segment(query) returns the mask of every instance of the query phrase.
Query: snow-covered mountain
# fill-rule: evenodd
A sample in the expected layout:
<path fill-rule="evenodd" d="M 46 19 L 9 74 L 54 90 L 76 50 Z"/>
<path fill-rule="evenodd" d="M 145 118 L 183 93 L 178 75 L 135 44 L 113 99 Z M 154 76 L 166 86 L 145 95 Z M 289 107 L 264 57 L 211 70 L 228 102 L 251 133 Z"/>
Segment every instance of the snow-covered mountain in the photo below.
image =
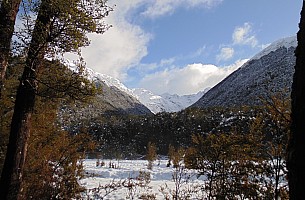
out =
<path fill-rule="evenodd" d="M 168 94 L 157 95 L 150 91 L 140 88 L 132 89 L 128 88 L 117 79 L 107 75 L 96 72 L 89 68 L 87 68 L 87 74 L 89 78 L 94 81 L 101 82 L 108 87 L 119 92 L 123 92 L 131 101 L 133 98 L 138 106 L 138 103 L 142 104 L 149 109 L 152 113 L 167 112 L 176 112 L 184 109 L 190 106 L 197 107 L 226 106 L 253 105 L 257 105 L 261 101 L 257 98 L 263 96 L 267 88 L 271 89 L 275 89 L 278 91 L 285 88 L 289 89 L 292 81 L 293 68 L 295 61 L 294 50 L 297 45 L 297 41 L 295 36 L 276 41 L 260 52 L 241 67 L 226 78 L 221 82 L 211 89 L 209 88 L 192 95 L 183 95 L 183 96 Z M 112 104 L 110 98 L 108 103 Z"/>
<path fill-rule="evenodd" d="M 132 89 L 133 95 L 138 98 L 140 102 L 144 104 L 147 107 L 154 113 L 165 112 L 178 112 L 191 105 L 204 95 L 208 89 L 198 92 L 197 94 L 185 95 L 180 96 L 176 94 L 170 94 L 166 93 L 161 95 L 156 95 L 154 94 L 150 91 L 143 89 L 138 88 L 136 89 Z"/>
<path fill-rule="evenodd" d="M 206 93 L 208 89 L 201 91 L 196 94 L 188 95 L 184 95 L 180 96 L 176 94 L 172 95 L 173 94 L 167 94 L 157 95 L 152 93 L 152 92 L 142 88 L 129 89 L 117 79 L 107 75 L 96 72 L 89 68 L 88 68 L 87 74 L 90 79 L 96 81 L 101 81 L 110 87 L 115 87 L 120 90 L 137 99 L 141 103 L 149 109 L 152 113 L 167 112 L 176 112 L 182 110 L 187 107 L 191 105 L 195 102 Z"/>
<path fill-rule="evenodd" d="M 68 106 L 68 110 L 75 112 L 82 113 L 82 117 L 93 118 L 99 115 L 106 115 L 110 114 L 121 115 L 141 115 L 152 114 L 152 112 L 136 98 L 131 94 L 129 89 L 122 84 L 118 80 L 106 75 L 94 72 L 91 68 L 86 68 L 84 74 L 88 79 L 92 81 L 102 89 L 102 93 L 96 95 L 90 103 L 90 106 L 84 105 L 78 105 L 76 110 L 74 110 Z M 70 70 L 77 72 L 78 68 L 72 63 L 67 62 L 66 64 Z M 85 113 L 89 114 L 91 116 L 87 116 Z"/>
<path fill-rule="evenodd" d="M 287 38 L 281 39 L 273 43 L 256 55 L 237 70 L 211 89 L 201 98 L 194 104 L 193 103 L 192 107 L 208 108 L 206 107 L 231 107 L 248 105 L 250 106 L 262 104 L 260 98 L 264 98 L 267 99 L 273 93 L 286 91 L 287 97 L 290 93 L 295 63 L 296 59 L 294 53 L 297 43 L 296 37 L 289 37 Z"/>
<path fill-rule="evenodd" d="M 292 37 L 283 38 L 276 41 L 271 44 L 264 49 L 253 57 L 252 56 L 251 60 L 257 60 L 264 56 L 268 55 L 268 54 L 277 50 L 283 47 L 287 49 L 287 50 L 291 47 L 296 47 L 297 45 L 297 40 L 296 36 L 290 36 Z"/>

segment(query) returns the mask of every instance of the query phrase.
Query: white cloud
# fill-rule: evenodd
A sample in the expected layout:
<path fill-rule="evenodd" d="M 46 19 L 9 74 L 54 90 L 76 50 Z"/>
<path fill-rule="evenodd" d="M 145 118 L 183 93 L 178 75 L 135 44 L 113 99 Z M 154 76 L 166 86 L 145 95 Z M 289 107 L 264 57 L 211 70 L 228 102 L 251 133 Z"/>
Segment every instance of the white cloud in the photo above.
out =
<path fill-rule="evenodd" d="M 233 48 L 229 47 L 224 47 L 222 48 L 221 49 L 220 54 L 217 55 L 216 58 L 218 62 L 221 61 L 226 61 L 232 58 L 233 57 L 235 52 Z"/>
<path fill-rule="evenodd" d="M 177 58 L 174 57 L 169 59 L 160 61 L 160 63 L 144 64 L 141 63 L 142 58 L 148 54 L 148 44 L 153 39 L 151 34 L 147 33 L 139 26 L 130 21 L 140 9 L 144 10 L 142 14 L 145 13 L 146 17 L 156 17 L 171 13 L 182 6 L 186 8 L 194 8 L 199 6 L 207 8 L 214 6 L 222 2 L 224 0 L 135 0 L 129 1 L 113 0 L 108 3 L 114 5 L 114 10 L 106 19 L 107 23 L 112 25 L 112 27 L 102 35 L 92 34 L 88 35 L 91 41 L 91 46 L 82 49 L 82 53 L 87 66 L 95 70 L 95 71 L 109 75 L 124 81 L 132 78 L 127 76 L 128 69 L 136 66 L 138 73 L 145 73 L 159 69 L 166 66 L 171 66 Z M 195 56 L 203 53 L 204 47 L 195 52 Z"/>
<path fill-rule="evenodd" d="M 186 58 L 193 58 L 197 57 L 202 56 L 206 53 L 206 46 L 203 46 L 201 47 L 195 51 L 186 56 Z"/>
<path fill-rule="evenodd" d="M 252 27 L 250 23 L 244 23 L 244 25 L 240 27 L 236 27 L 232 35 L 233 44 L 245 45 L 249 45 L 253 47 L 257 46 L 258 42 L 257 38 L 253 34 Z"/>
<path fill-rule="evenodd" d="M 188 65 L 181 69 L 175 68 L 169 69 L 153 74 L 147 75 L 142 79 L 139 86 L 147 89 L 157 94 L 168 93 L 174 93 L 182 95 L 185 94 L 197 93 L 197 92 L 209 87 L 213 87 L 231 73 L 237 69 L 248 60 L 239 60 L 230 66 L 218 67 L 214 65 L 210 65 L 198 63 Z"/>
<path fill-rule="evenodd" d="M 171 57 L 173 58 L 163 59 L 161 60 L 159 66 L 163 67 L 166 66 L 171 65 L 175 62 L 176 58 L 175 57 Z"/>
<path fill-rule="evenodd" d="M 101 35 L 97 34 L 90 34 L 89 37 L 91 41 L 90 46 L 82 49 L 83 56 L 88 66 L 98 72 L 106 74 L 122 80 L 123 80 L 127 77 L 126 71 L 131 67 L 138 64 L 143 57 L 147 55 L 147 47 L 151 38 L 150 34 L 145 32 L 142 28 L 127 21 L 128 16 L 130 12 L 142 5 L 143 1 L 139 0 L 127 1 L 114 0 L 110 2 L 114 5 L 114 10 L 106 19 L 106 23 L 113 25 L 108 31 Z"/>
<path fill-rule="evenodd" d="M 149 73 L 155 70 L 170 66 L 173 66 L 175 61 L 176 61 L 176 58 L 174 57 L 166 59 L 162 59 L 159 63 L 155 62 L 156 63 L 151 63 L 147 64 L 141 63 L 136 67 L 139 72 L 144 73 Z"/>
<path fill-rule="evenodd" d="M 172 14 L 177 8 L 182 7 L 191 8 L 201 6 L 201 7 L 210 8 L 222 2 L 224 0 L 153 0 L 155 1 L 150 1 L 150 3 L 146 10 L 142 13 L 144 15 L 151 18 L 155 18 L 164 15 L 168 14 Z"/>

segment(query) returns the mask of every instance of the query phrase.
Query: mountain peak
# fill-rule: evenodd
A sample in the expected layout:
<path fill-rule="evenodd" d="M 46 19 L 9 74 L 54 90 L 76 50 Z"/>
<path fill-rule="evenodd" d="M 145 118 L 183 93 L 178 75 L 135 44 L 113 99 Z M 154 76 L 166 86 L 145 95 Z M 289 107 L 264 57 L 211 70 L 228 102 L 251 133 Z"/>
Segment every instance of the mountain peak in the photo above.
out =
<path fill-rule="evenodd" d="M 181 110 L 189 106 L 198 100 L 206 91 L 198 92 L 197 94 L 180 96 L 176 94 L 167 94 L 157 95 L 150 91 L 142 88 L 138 88 L 130 89 L 127 87 L 117 79 L 107 75 L 96 72 L 89 68 L 88 67 L 87 73 L 90 80 L 97 80 L 101 81 L 110 87 L 114 87 L 123 92 L 126 93 L 136 99 L 145 106 L 153 113 L 166 112 L 176 112 Z"/>
<path fill-rule="evenodd" d="M 283 47 L 287 48 L 287 49 L 291 47 L 296 47 L 297 45 L 297 37 L 295 36 L 289 36 L 291 37 L 282 38 L 274 42 L 269 45 L 264 49 L 253 57 L 251 60 L 257 60 L 266 55 L 267 55 L 272 52 L 275 51 L 280 48 Z"/>
<path fill-rule="evenodd" d="M 291 88 L 292 80 L 294 71 L 294 67 L 296 59 L 294 53 L 296 46 L 297 46 L 296 37 L 289 37 L 277 41 L 273 43 L 252 58 L 241 67 L 215 86 L 194 104 L 190 107 L 198 107 L 202 108 L 213 107 L 230 107 L 251 106 L 262 105 L 261 97 L 266 99 L 276 93 L 286 91 L 285 95 L 289 96 Z"/>

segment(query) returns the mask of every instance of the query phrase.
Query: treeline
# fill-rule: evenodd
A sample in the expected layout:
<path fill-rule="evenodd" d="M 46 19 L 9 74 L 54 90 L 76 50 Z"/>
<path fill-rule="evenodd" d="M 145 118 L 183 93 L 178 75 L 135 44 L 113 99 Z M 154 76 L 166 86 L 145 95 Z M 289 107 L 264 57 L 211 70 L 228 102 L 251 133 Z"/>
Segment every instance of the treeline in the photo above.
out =
<path fill-rule="evenodd" d="M 176 148 L 182 147 L 185 148 L 190 146 L 192 142 L 192 135 L 197 134 L 201 135 L 221 133 L 227 134 L 232 133 L 245 134 L 249 133 L 252 126 L 258 118 L 264 117 L 264 126 L 262 131 L 266 134 L 266 139 L 273 137 L 270 129 L 279 126 L 270 119 L 271 113 L 271 106 L 279 106 L 274 102 L 275 97 L 268 102 L 265 102 L 266 107 L 248 108 L 250 107 L 229 109 L 219 108 L 203 109 L 195 108 L 189 109 L 176 113 L 161 113 L 151 116 L 116 116 L 95 118 L 86 120 L 71 126 L 69 128 L 72 133 L 76 131 L 83 130 L 93 136 L 98 145 L 97 151 L 105 158 L 112 158 L 119 154 L 124 158 L 136 158 L 147 153 L 146 147 L 149 142 L 156 144 L 158 154 L 163 155 L 168 155 L 168 150 L 170 145 Z"/>
<path fill-rule="evenodd" d="M 197 133 L 203 134 L 206 133 L 222 131 L 226 132 L 229 131 L 231 126 L 238 123 L 241 119 L 243 125 L 240 129 L 247 129 L 247 125 L 251 119 L 252 111 L 244 111 L 237 113 L 231 113 L 221 114 L 225 112 L 216 109 L 206 110 L 194 109 L 176 113 L 161 113 L 151 116 L 113 116 L 109 118 L 102 117 L 88 120 L 87 122 L 78 123 L 70 128 L 72 132 L 84 129 L 95 138 L 99 146 L 98 152 L 99 151 L 107 157 L 113 156 L 112 153 L 118 154 L 119 153 L 123 155 L 123 157 L 128 158 L 138 155 L 145 155 L 148 142 L 152 142 L 157 145 L 158 153 L 162 155 L 167 155 L 169 145 L 177 147 L 187 147 L 191 142 L 191 135 Z"/>

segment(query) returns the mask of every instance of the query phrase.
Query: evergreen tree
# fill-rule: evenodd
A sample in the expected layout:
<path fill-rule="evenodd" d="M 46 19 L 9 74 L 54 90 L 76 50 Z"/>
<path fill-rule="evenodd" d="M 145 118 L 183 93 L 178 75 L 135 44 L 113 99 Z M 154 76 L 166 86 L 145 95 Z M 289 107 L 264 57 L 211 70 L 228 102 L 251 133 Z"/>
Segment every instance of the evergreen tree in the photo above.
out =
<path fill-rule="evenodd" d="M 57 116 L 58 106 L 60 101 L 53 99 L 40 98 L 37 98 L 37 102 L 33 116 L 32 130 L 28 150 L 28 155 L 25 164 L 24 177 L 22 185 L 22 192 L 21 192 L 23 199 L 39 199 L 43 200 L 54 199 L 68 199 L 79 198 L 84 189 L 79 183 L 78 180 L 84 177 L 84 172 L 81 160 L 84 159 L 85 153 L 94 148 L 94 146 L 87 134 L 81 133 L 74 136 L 71 135 L 65 131 L 61 130 L 61 127 L 57 125 Z"/>
<path fill-rule="evenodd" d="M 1 177 L 0 186 L 1 199 L 16 199 L 21 198 L 20 194 L 24 168 L 31 125 L 30 123 L 35 104 L 35 99 L 38 89 L 39 71 L 47 67 L 43 64 L 43 60 L 46 55 L 53 57 L 66 52 L 72 51 L 76 51 L 83 46 L 88 45 L 88 39 L 85 33 L 92 32 L 102 33 L 107 29 L 101 20 L 108 14 L 109 10 L 104 1 L 97 1 L 85 0 L 87 1 L 73 0 L 64 1 L 58 0 L 42 0 L 38 8 L 38 12 L 31 38 L 30 46 L 28 47 L 27 58 L 25 64 L 23 73 L 20 79 L 20 83 L 18 87 L 11 125 L 9 142 Z"/>
<path fill-rule="evenodd" d="M 87 135 L 78 133 L 72 136 L 63 130 L 58 121 L 58 111 L 63 103 L 66 105 L 76 95 L 83 100 L 87 99 L 87 91 L 91 91 L 91 86 L 86 87 L 79 83 L 72 84 L 74 90 L 67 91 L 66 88 L 71 82 L 72 77 L 79 82 L 86 81 L 84 77 L 75 77 L 74 73 L 64 68 L 64 66 L 57 62 L 43 61 L 48 64 L 51 68 L 42 73 L 41 82 L 38 93 L 37 102 L 34 109 L 31 131 L 31 136 L 29 140 L 28 154 L 25 165 L 24 174 L 24 179 L 22 185 L 22 199 L 51 199 L 55 197 L 68 198 L 66 199 L 76 198 L 83 189 L 79 185 L 77 180 L 83 177 L 82 163 L 80 161 L 83 157 L 85 151 L 90 150 L 95 147 Z M 18 78 L 22 72 L 22 64 L 17 64 L 8 66 L 8 76 L 4 83 L 8 86 L 4 91 L 0 106 L 1 117 L 0 148 L 0 164 L 2 169 L 3 159 L 5 155 L 5 149 L 8 139 L 9 127 L 13 109 L 16 89 L 18 86 Z M 12 63 L 22 63 L 22 59 L 18 58 L 14 58 Z M 59 80 L 53 77 L 60 77 L 61 86 L 55 81 Z M 41 84 L 48 82 L 48 87 Z M 60 91 L 65 91 L 66 96 Z M 46 96 L 46 91 L 50 94 Z"/>
<path fill-rule="evenodd" d="M 154 143 L 150 142 L 148 142 L 147 147 L 147 151 L 146 158 L 148 161 L 148 166 L 147 168 L 151 170 L 153 167 L 153 163 L 157 158 L 157 152 L 156 145 Z"/>

